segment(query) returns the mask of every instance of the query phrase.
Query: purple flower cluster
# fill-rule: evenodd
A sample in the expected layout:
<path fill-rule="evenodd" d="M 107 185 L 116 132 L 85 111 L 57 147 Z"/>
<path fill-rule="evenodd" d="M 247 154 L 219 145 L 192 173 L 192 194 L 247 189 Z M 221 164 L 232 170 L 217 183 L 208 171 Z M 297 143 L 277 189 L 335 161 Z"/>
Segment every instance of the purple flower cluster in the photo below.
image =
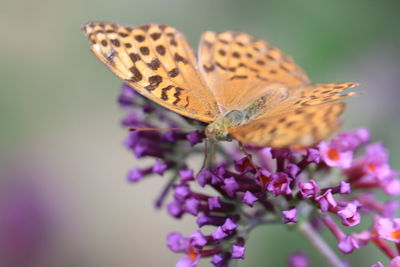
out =
<path fill-rule="evenodd" d="M 256 147 L 246 146 L 244 151 L 234 144 L 219 144 L 211 167 L 202 169 L 198 174 L 199 165 L 194 169 L 190 168 L 192 156 L 203 154 L 203 147 L 197 144 L 203 143 L 205 137 L 202 132 L 203 124 L 185 119 L 158 106 L 138 95 L 130 88 L 125 85 L 119 98 L 120 105 L 130 111 L 121 124 L 130 128 L 185 128 L 189 127 L 199 129 L 188 133 L 182 130 L 152 131 L 131 131 L 124 145 L 138 158 L 148 157 L 154 159 L 154 163 L 148 167 L 131 169 L 128 174 L 128 181 L 136 182 L 153 174 L 171 176 L 156 203 L 156 207 L 161 207 L 166 200 L 170 198 L 167 208 L 169 215 L 178 219 L 184 216 L 195 216 L 198 228 L 192 234 L 185 236 L 177 232 L 170 233 L 167 238 L 167 245 L 174 252 L 184 254 L 175 266 L 196 266 L 201 259 L 208 258 L 214 266 L 228 266 L 234 259 L 244 259 L 246 254 L 245 244 L 252 229 L 261 224 L 283 223 L 294 228 L 302 224 L 314 225 L 315 231 L 322 230 L 315 225 L 324 225 L 338 241 L 337 249 L 347 254 L 371 242 L 393 260 L 400 254 L 400 219 L 395 219 L 395 211 L 399 203 L 393 200 L 383 203 L 374 197 L 374 192 L 380 189 L 387 195 L 400 195 L 400 182 L 397 178 L 397 172 L 389 167 L 388 153 L 381 143 L 371 143 L 369 130 L 363 129 L 341 133 L 328 142 L 321 142 L 318 146 L 300 149 L 278 149 L 267 147 Z M 290 266 L 308 266 L 309 260 L 303 253 L 297 253 L 289 259 Z M 360 233 L 351 229 L 367 217 L 373 218 L 373 225 Z M 395 242 L 398 252 L 394 251 L 387 241 Z"/>

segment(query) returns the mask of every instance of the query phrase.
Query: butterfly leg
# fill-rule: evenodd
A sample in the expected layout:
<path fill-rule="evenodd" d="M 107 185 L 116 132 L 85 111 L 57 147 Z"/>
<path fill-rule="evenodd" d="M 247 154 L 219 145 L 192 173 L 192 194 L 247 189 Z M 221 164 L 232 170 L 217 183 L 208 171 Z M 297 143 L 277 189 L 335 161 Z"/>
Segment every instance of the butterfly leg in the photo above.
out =
<path fill-rule="evenodd" d="M 200 169 L 198 173 L 199 173 L 203 170 L 204 170 L 207 164 L 208 158 L 207 160 L 208 156 L 208 148 L 209 140 L 207 137 L 205 140 L 205 145 L 204 152 L 203 161 Z"/>
<path fill-rule="evenodd" d="M 244 153 L 247 158 L 248 158 L 250 163 L 256 171 L 258 174 L 259 170 L 259 167 L 253 162 L 252 158 L 252 154 L 249 153 L 246 149 L 242 142 L 237 142 L 239 143 L 239 147 L 242 152 L 243 153 Z"/>
<path fill-rule="evenodd" d="M 200 169 L 196 176 L 205 169 L 207 169 L 211 168 L 212 162 L 215 158 L 216 150 L 216 145 L 215 141 L 211 140 L 207 138 L 206 140 L 205 138 L 205 145 L 203 161 Z"/>
<path fill-rule="evenodd" d="M 216 141 L 212 140 L 210 140 L 210 152 L 208 166 L 206 167 L 211 168 L 212 164 L 212 162 L 215 162 L 216 160 L 216 155 L 217 145 Z"/>

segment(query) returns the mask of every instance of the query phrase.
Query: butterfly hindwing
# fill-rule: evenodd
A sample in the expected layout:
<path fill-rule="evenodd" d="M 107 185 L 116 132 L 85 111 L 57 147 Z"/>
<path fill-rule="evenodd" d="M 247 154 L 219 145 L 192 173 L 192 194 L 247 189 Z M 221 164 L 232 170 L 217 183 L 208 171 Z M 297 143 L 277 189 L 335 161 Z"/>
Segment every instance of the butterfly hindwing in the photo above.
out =
<path fill-rule="evenodd" d="M 126 83 L 148 98 L 165 107 L 182 115 L 205 122 L 211 122 L 216 118 L 219 111 L 214 97 L 196 69 L 197 63 L 195 56 L 184 36 L 174 28 L 165 25 L 151 24 L 134 27 L 125 26 L 109 23 L 101 23 L 91 22 L 82 27 L 92 44 L 91 49 L 99 59 Z"/>
<path fill-rule="evenodd" d="M 345 104 L 339 102 L 312 106 L 295 109 L 288 113 L 265 116 L 263 118 L 254 120 L 246 124 L 230 128 L 229 133 L 236 139 L 244 143 L 260 146 L 283 147 L 288 147 L 292 145 L 307 146 L 313 145 L 322 140 L 328 137 L 332 134 L 339 128 L 340 124 L 338 117 L 344 109 Z"/>
<path fill-rule="evenodd" d="M 344 92 L 358 85 L 358 83 L 352 82 L 345 82 L 343 83 L 335 83 L 313 84 L 286 91 L 286 96 L 280 98 L 280 101 L 275 101 L 272 105 L 267 102 L 263 108 L 261 108 L 264 112 L 259 114 L 257 117 L 253 118 L 255 120 L 263 118 L 267 118 L 273 116 L 278 116 L 290 113 L 301 108 L 325 104 L 339 101 L 345 98 L 356 95 L 356 92 Z M 272 98 L 267 95 L 267 97 Z"/>

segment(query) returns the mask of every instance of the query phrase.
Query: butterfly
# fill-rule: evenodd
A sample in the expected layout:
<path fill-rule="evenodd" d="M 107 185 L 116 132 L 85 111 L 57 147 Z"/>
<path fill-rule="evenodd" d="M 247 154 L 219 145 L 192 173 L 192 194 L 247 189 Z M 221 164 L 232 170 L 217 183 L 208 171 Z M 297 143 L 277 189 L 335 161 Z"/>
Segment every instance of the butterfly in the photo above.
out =
<path fill-rule="evenodd" d="M 91 44 L 91 51 L 113 72 L 127 84 L 149 99 L 179 114 L 208 124 L 204 132 L 209 139 L 214 141 L 235 139 L 242 143 L 260 146 L 268 146 L 282 148 L 292 146 L 310 146 L 328 137 L 336 131 L 340 125 L 338 118 L 346 105 L 338 100 L 354 95 L 354 92 L 343 92 L 359 84 L 354 82 L 334 83 L 312 83 L 302 69 L 279 49 L 262 40 L 257 39 L 246 33 L 233 31 L 218 33 L 207 31 L 202 34 L 196 57 L 184 35 L 173 27 L 162 24 L 149 24 L 138 26 L 127 26 L 102 22 L 91 22 L 81 26 Z"/>

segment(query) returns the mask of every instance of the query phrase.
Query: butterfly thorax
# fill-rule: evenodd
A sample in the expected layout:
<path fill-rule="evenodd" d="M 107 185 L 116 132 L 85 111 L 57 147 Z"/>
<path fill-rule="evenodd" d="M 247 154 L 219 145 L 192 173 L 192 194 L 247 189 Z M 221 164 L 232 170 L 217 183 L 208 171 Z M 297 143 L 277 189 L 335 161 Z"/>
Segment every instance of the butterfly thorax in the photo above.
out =
<path fill-rule="evenodd" d="M 236 110 L 232 110 L 225 115 L 217 119 L 206 127 L 205 132 L 206 136 L 211 139 L 217 141 L 230 141 L 232 140 L 230 136 L 229 135 L 228 130 L 230 127 L 239 125 L 243 123 L 244 121 L 244 115 L 243 111 Z"/>
<path fill-rule="evenodd" d="M 229 128 L 240 125 L 244 124 L 258 116 L 263 111 L 263 107 L 265 102 L 265 97 L 261 97 L 253 103 L 246 108 L 242 110 L 232 110 L 226 113 L 222 116 L 218 118 L 213 122 L 208 125 L 205 130 L 206 136 L 211 139 L 217 141 L 231 141 L 232 139 L 229 133 Z"/>

